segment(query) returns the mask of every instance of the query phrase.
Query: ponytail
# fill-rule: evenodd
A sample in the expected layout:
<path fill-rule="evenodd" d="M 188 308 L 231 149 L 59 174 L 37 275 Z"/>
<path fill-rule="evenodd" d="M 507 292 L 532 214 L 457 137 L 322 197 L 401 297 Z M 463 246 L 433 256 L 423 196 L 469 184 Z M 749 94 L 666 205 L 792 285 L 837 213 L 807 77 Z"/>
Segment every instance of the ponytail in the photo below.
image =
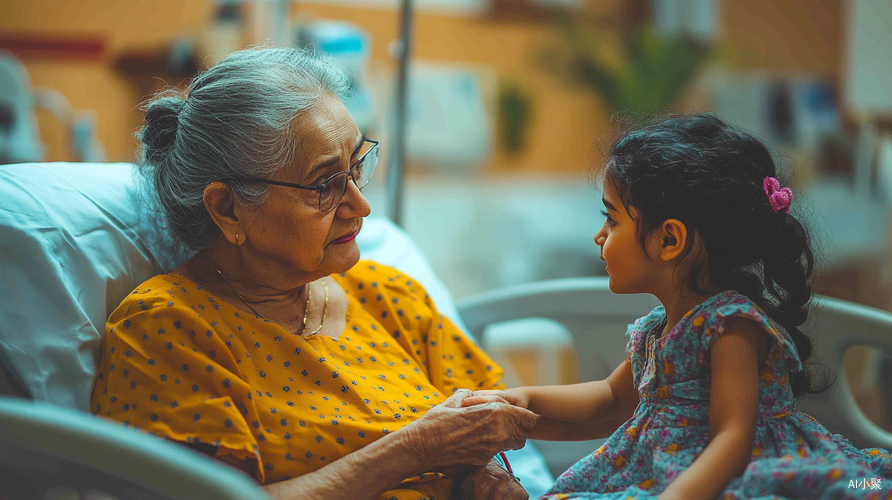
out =
<path fill-rule="evenodd" d="M 813 293 L 809 282 L 814 266 L 814 258 L 808 233 L 801 223 L 793 216 L 780 212 L 776 215 L 780 220 L 776 227 L 774 237 L 769 239 L 769 245 L 763 261 L 763 277 L 764 287 L 771 299 L 760 305 L 772 319 L 784 327 L 793 340 L 803 366 L 811 356 L 813 349 L 812 341 L 799 328 L 808 318 L 808 304 Z M 791 384 L 794 395 L 817 392 L 805 371 L 790 372 Z"/>

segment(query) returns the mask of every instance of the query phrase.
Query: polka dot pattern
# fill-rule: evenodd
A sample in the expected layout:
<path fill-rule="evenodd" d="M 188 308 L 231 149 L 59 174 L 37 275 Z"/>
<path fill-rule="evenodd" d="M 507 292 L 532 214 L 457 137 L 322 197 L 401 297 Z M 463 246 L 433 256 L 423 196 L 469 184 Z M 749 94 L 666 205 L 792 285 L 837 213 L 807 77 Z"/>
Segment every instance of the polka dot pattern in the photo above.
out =
<path fill-rule="evenodd" d="M 322 336 L 303 338 L 218 299 L 184 276 L 171 274 L 157 276 L 140 285 L 110 316 L 91 408 L 94 413 L 173 440 L 216 444 L 218 457 L 226 455 L 248 463 L 260 483 L 272 483 L 314 471 L 414 421 L 459 388 L 484 389 L 500 387 L 501 369 L 436 309 L 426 292 L 415 280 L 389 267 L 363 260 L 346 274 L 331 276 L 348 292 L 347 326 L 338 339 Z M 449 498 L 450 478 L 430 472 L 409 479 L 382 499 Z"/>

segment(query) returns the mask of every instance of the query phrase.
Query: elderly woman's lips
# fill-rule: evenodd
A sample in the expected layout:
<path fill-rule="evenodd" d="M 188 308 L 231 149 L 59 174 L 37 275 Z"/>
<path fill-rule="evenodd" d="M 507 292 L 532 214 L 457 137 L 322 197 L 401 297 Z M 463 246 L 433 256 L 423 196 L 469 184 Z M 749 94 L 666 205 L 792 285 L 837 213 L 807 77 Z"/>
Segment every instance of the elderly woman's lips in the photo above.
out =
<path fill-rule="evenodd" d="M 337 239 L 332 241 L 331 243 L 341 244 L 346 243 L 355 239 L 356 235 L 358 234 L 358 230 Z"/>

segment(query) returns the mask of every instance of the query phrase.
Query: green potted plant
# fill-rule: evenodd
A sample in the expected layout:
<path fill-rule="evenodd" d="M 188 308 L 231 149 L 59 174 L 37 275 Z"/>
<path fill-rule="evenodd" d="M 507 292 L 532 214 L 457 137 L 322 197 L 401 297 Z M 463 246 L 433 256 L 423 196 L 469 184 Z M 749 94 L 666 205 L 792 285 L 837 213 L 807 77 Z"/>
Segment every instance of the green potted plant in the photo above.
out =
<path fill-rule="evenodd" d="M 498 95 L 500 139 L 505 150 L 512 154 L 518 154 L 524 149 L 532 117 L 532 99 L 528 93 L 524 91 L 516 81 L 511 81 L 501 85 Z"/>
<path fill-rule="evenodd" d="M 711 59 L 714 52 L 712 44 L 687 36 L 663 37 L 650 27 L 643 26 L 627 28 L 613 19 L 600 18 L 592 19 L 562 14 L 555 17 L 563 35 L 558 45 L 547 48 L 542 55 L 543 64 L 571 80 L 591 87 L 601 96 L 613 111 L 623 111 L 634 115 L 658 113 L 671 107 Z M 608 44 L 611 39 L 618 40 L 616 45 Z"/>

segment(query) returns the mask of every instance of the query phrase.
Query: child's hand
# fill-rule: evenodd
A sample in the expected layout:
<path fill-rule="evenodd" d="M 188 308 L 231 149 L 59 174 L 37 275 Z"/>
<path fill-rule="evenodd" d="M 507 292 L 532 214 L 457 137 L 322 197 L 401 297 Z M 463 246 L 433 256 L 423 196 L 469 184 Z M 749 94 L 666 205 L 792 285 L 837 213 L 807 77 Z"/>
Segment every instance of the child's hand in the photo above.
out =
<path fill-rule="evenodd" d="M 488 403 L 493 402 L 504 403 L 523 408 L 528 408 L 529 400 L 527 396 L 521 391 L 512 389 L 506 390 L 490 390 L 474 391 L 472 395 L 463 400 L 462 405 L 463 407 Z"/>

